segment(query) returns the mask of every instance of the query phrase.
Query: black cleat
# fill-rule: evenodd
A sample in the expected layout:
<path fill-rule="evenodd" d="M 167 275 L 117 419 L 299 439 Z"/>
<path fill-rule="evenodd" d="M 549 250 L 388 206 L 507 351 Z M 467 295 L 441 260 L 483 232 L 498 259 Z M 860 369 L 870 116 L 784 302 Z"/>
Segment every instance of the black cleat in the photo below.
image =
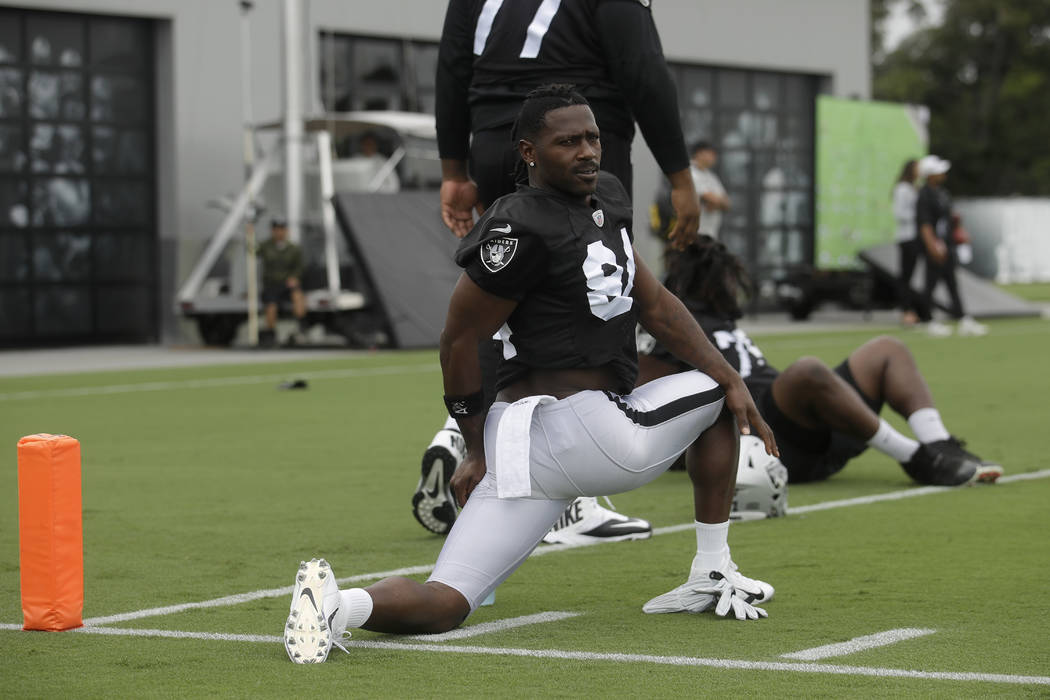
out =
<path fill-rule="evenodd" d="M 946 486 L 957 486 L 978 483 L 994 483 L 1004 472 L 1000 465 L 983 460 L 964 448 L 965 443 L 954 437 L 948 439 L 922 444 L 919 449 L 908 462 L 902 464 L 903 469 L 916 481 L 923 484 Z"/>

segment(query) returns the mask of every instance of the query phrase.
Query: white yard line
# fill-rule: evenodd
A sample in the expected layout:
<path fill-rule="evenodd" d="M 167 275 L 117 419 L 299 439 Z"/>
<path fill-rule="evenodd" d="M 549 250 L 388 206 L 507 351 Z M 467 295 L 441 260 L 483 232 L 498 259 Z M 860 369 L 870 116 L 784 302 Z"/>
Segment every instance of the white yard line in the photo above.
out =
<path fill-rule="evenodd" d="M 535 649 L 351 640 L 346 642 L 347 647 L 401 651 L 503 656 L 574 661 L 653 664 L 683 667 L 705 667 L 729 670 L 764 671 L 912 679 L 1050 686 L 1050 677 L 968 672 L 946 672 L 795 662 L 770 662 L 696 657 L 601 653 L 550 649 Z M 228 641 L 277 644 L 284 642 L 281 636 L 230 634 L 150 629 L 132 629 L 97 627 L 83 627 L 75 632 L 86 634 Z M 20 625 L 0 625 L 0 629 L 20 629 Z"/>
<path fill-rule="evenodd" d="M 467 638 L 529 625 L 548 623 L 578 616 L 582 613 L 552 611 L 476 624 L 461 628 L 445 633 L 426 635 L 414 635 L 406 638 L 429 642 L 440 642 Z"/>
<path fill-rule="evenodd" d="M 302 371 L 294 370 L 278 374 L 238 376 L 107 385 L 45 390 L 32 390 L 4 393 L 0 393 L 0 401 L 9 401 L 35 399 L 119 394 L 154 391 L 211 388 L 241 385 L 264 384 L 283 381 L 292 378 L 317 379 L 335 379 L 435 372 L 441 370 L 437 362 L 424 364 L 383 366 L 368 368 Z"/>
<path fill-rule="evenodd" d="M 202 601 L 152 608 L 113 615 L 84 619 L 85 625 L 103 625 L 182 612 L 187 610 L 235 605 L 260 599 L 286 596 L 291 594 L 293 585 L 279 588 L 267 589 Z M 789 509 L 789 515 L 861 505 L 944 492 L 954 490 L 948 487 L 921 487 L 863 497 L 825 502 Z M 427 574 L 433 570 L 433 564 L 361 574 L 336 580 L 339 585 L 376 580 L 390 576 L 401 576 Z M 535 550 L 531 556 L 535 557 L 583 547 L 605 545 L 610 543 L 596 542 L 597 543 L 546 545 Z M 1050 477 L 1050 469 L 1008 476 L 999 479 L 1000 483 Z M 678 525 L 654 528 L 654 536 L 669 534 L 695 529 L 692 522 Z M 978 486 L 977 488 L 995 488 L 991 486 Z"/>
<path fill-rule="evenodd" d="M 930 629 L 908 628 L 900 628 L 855 638 L 845 642 L 830 644 L 781 655 L 784 658 L 805 661 L 810 661 L 846 655 L 870 649 L 889 645 L 918 637 L 934 634 L 936 630 Z"/>

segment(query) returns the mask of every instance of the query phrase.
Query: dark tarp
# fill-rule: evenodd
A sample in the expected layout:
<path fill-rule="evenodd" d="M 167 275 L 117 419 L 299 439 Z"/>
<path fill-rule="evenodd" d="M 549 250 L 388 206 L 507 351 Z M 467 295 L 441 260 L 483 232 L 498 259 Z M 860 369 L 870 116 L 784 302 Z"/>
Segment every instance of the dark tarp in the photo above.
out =
<path fill-rule="evenodd" d="M 451 259 L 459 241 L 441 222 L 438 190 L 420 190 L 391 194 L 369 193 L 336 193 L 334 202 L 339 222 L 358 268 L 370 288 L 370 296 L 385 316 L 393 335 L 393 346 L 400 348 L 436 347 L 443 327 L 452 290 L 461 271 Z"/>
<path fill-rule="evenodd" d="M 1042 313 L 1039 307 L 1014 296 L 960 266 L 957 270 L 957 279 L 964 308 L 967 314 L 975 317 L 1038 316 Z M 898 246 L 891 244 L 866 249 L 859 253 L 860 259 L 872 268 L 875 273 L 887 280 L 895 280 L 900 274 Z M 916 295 L 921 295 L 925 277 L 925 261 L 921 256 L 909 284 Z M 934 291 L 934 305 L 946 311 L 950 306 L 946 287 L 942 281 Z"/>

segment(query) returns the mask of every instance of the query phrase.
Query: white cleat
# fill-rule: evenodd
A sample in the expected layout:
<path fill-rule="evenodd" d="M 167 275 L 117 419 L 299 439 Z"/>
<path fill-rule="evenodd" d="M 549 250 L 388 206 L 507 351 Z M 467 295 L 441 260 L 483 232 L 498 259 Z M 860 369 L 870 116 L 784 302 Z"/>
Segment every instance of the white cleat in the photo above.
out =
<path fill-rule="evenodd" d="M 957 333 L 961 336 L 983 336 L 988 334 L 988 327 L 978 322 L 970 316 L 966 316 L 961 319 L 957 325 Z"/>
<path fill-rule="evenodd" d="M 296 577 L 289 614 L 283 634 L 285 648 L 290 659 L 296 664 L 321 663 L 325 661 L 333 644 L 342 647 L 336 640 L 340 630 L 333 630 L 332 625 L 339 608 L 340 597 L 334 575 L 329 564 L 323 559 L 313 559 L 308 562 L 301 562 Z"/>
<path fill-rule="evenodd" d="M 433 533 L 444 535 L 449 532 L 458 514 L 455 499 L 449 484 L 450 478 L 465 456 L 465 442 L 459 431 L 444 429 L 437 433 L 424 455 L 422 461 L 421 477 L 412 499 L 413 515 L 421 525 Z"/>
<path fill-rule="evenodd" d="M 548 544 L 581 544 L 646 539 L 652 536 L 652 526 L 647 520 L 629 517 L 600 506 L 595 497 L 581 497 L 568 506 L 559 519 L 541 541 Z"/>

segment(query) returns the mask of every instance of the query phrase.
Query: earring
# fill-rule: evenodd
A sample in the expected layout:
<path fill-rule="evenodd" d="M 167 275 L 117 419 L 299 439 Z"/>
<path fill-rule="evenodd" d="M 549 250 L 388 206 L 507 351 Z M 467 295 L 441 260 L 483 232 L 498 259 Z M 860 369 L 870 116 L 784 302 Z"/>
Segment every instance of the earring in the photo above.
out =
<path fill-rule="evenodd" d="M 535 167 L 535 163 L 534 161 L 530 161 L 529 164 L 530 167 Z"/>

